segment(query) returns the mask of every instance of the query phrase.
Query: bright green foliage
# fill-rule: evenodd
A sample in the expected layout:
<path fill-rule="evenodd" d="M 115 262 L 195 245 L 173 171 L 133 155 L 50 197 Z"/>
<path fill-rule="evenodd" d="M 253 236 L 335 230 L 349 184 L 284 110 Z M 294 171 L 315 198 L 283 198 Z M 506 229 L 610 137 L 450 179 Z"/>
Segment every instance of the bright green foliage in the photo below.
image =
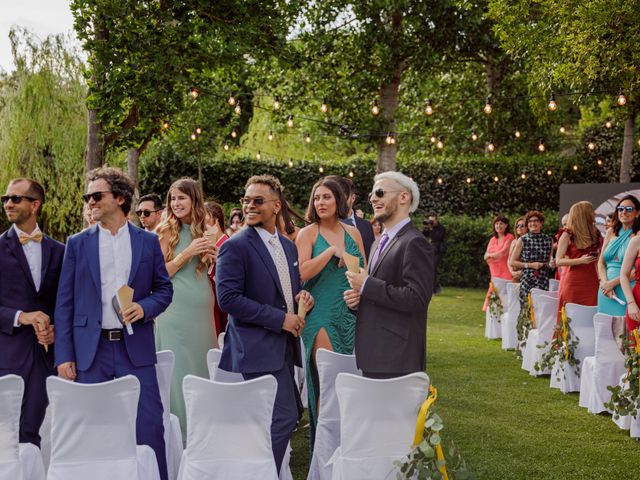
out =
<path fill-rule="evenodd" d="M 24 30 L 12 30 L 11 37 L 16 70 L 9 76 L 0 81 L 0 157 L 0 188 L 3 192 L 11 178 L 26 176 L 39 181 L 45 188 L 46 198 L 40 220 L 46 232 L 61 239 L 81 228 L 82 191 L 83 185 L 83 155 L 86 139 L 86 108 L 84 104 L 86 88 L 82 79 L 80 59 L 67 47 L 64 37 L 52 36 L 41 41 Z"/>

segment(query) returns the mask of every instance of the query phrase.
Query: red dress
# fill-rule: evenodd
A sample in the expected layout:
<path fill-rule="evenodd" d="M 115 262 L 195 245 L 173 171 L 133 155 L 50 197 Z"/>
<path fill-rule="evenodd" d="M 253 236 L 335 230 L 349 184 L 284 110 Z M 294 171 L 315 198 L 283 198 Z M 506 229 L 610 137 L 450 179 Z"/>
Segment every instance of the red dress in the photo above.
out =
<path fill-rule="evenodd" d="M 632 289 L 634 300 L 637 302 L 635 303 L 640 305 L 640 256 L 636 258 L 635 267 L 635 283 Z M 627 331 L 630 332 L 639 327 L 639 323 L 638 321 L 632 319 L 627 315 L 626 318 Z"/>
<path fill-rule="evenodd" d="M 227 323 L 227 313 L 222 311 L 220 307 L 216 297 L 215 276 L 215 263 L 209 271 L 209 277 L 212 285 L 214 302 L 213 313 L 214 326 L 216 335 L 218 336 L 225 331 Z M 225 241 L 229 239 L 229 235 L 223 234 L 217 242 L 215 247 L 219 248 Z"/>
<path fill-rule="evenodd" d="M 599 284 L 597 269 L 597 261 L 589 263 L 565 267 L 560 282 L 558 296 L 558 310 L 557 319 L 558 325 L 561 321 L 561 311 L 563 306 L 567 303 L 573 303 L 588 306 L 596 306 Z M 565 256 L 571 259 L 576 259 L 588 254 L 599 254 L 602 244 L 602 239 L 598 234 L 598 240 L 592 245 L 586 248 L 578 249 L 573 241 L 572 235 Z"/>

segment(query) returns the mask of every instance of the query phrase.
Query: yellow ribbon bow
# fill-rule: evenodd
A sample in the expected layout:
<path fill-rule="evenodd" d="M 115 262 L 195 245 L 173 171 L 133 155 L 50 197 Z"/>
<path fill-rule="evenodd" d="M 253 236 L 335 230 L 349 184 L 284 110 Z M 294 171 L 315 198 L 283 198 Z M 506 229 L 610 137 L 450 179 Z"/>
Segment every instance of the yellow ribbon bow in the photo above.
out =
<path fill-rule="evenodd" d="M 429 391 L 429 395 L 422 405 L 419 412 L 416 424 L 416 429 L 414 438 L 413 447 L 417 446 L 422 442 L 424 435 L 424 427 L 429 409 L 434 405 L 437 399 L 437 389 L 430 384 Z M 436 455 L 436 459 L 443 462 L 443 465 L 439 469 L 443 476 L 443 480 L 449 480 L 445 465 L 444 463 L 445 459 L 440 442 L 438 442 L 434 447 Z"/>
<path fill-rule="evenodd" d="M 528 301 L 530 320 L 533 329 L 537 328 L 536 327 L 536 323 L 534 313 L 532 298 L 531 293 L 528 293 Z"/>
<path fill-rule="evenodd" d="M 23 245 L 24 245 L 30 241 L 34 241 L 38 243 L 41 243 L 43 236 L 42 232 L 38 230 L 34 233 L 30 235 L 23 232 L 19 232 L 19 242 Z"/>
<path fill-rule="evenodd" d="M 636 354 L 640 354 L 640 336 L 637 328 L 632 331 L 635 341 L 635 347 Z M 639 391 L 640 389 L 640 372 L 639 375 L 639 379 L 638 377 L 639 383 Z M 639 362 L 639 370 L 640 368 L 640 360 Z"/>

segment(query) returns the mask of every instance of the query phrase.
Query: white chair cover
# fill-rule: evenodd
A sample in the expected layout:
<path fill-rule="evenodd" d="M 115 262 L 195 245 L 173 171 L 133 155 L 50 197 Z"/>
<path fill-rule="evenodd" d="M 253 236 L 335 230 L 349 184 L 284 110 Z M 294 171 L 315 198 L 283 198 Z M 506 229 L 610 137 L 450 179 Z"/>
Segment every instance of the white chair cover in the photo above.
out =
<path fill-rule="evenodd" d="M 224 347 L 224 344 L 225 332 L 221 332 L 218 337 L 218 345 L 220 350 L 222 351 Z"/>
<path fill-rule="evenodd" d="M 485 337 L 489 339 L 497 339 L 501 338 L 502 330 L 501 322 L 502 318 L 492 314 L 488 307 L 486 313 Z M 498 293 L 503 307 L 503 313 L 508 308 L 506 287 L 508 280 L 501 279 L 493 276 L 491 279 Z"/>
<path fill-rule="evenodd" d="M 44 466 L 45 473 L 48 469 L 50 459 L 51 451 L 51 410 L 49 405 L 46 410 L 45 417 L 42 424 L 39 432 L 41 437 L 41 443 L 40 450 Z"/>
<path fill-rule="evenodd" d="M 19 443 L 19 425 L 24 388 L 24 383 L 22 377 L 15 375 L 0 376 L 0 479 L 15 480 L 44 480 L 45 476 L 43 461 L 40 451 L 36 446 L 30 443 Z"/>
<path fill-rule="evenodd" d="M 593 320 L 594 316 L 597 312 L 597 306 L 587 306 L 570 303 L 565 303 L 565 309 L 567 317 L 571 319 L 570 329 L 575 336 L 580 340 L 575 350 L 575 358 L 579 360 L 580 369 L 582 369 L 584 360 L 587 356 L 594 356 L 595 346 L 595 333 Z M 564 393 L 580 391 L 580 375 L 576 374 L 574 368 L 565 363 L 564 372 L 561 372 L 560 359 L 557 359 L 552 370 L 550 381 L 550 388 L 558 388 Z"/>
<path fill-rule="evenodd" d="M 558 301 L 557 297 L 548 296 L 540 293 L 545 291 L 537 289 L 532 289 L 532 302 L 536 324 L 536 328 L 530 330 L 527 338 L 527 342 L 523 354 L 522 368 L 527 371 L 533 376 L 537 376 L 550 373 L 550 369 L 546 369 L 542 371 L 537 371 L 534 367 L 535 363 L 541 360 L 543 354 L 549 350 L 549 345 L 543 348 L 544 342 L 551 342 L 553 334 L 553 330 L 556 322 Z"/>
<path fill-rule="evenodd" d="M 335 389 L 335 381 L 339 373 L 350 373 L 356 375 L 362 375 L 357 367 L 354 355 L 345 355 L 321 348 L 316 351 L 316 363 L 318 371 L 320 391 L 320 402 L 321 406 L 318 417 L 315 436 L 314 448 L 309 470 L 307 480 L 331 480 L 332 466 L 327 463 L 340 443 L 340 411 Z"/>
<path fill-rule="evenodd" d="M 634 417 L 629 415 L 621 416 L 617 419 L 612 416 L 612 421 L 621 429 L 630 431 L 630 436 L 633 438 L 640 438 L 640 412 Z M 626 372 L 622 374 L 617 383 L 622 386 L 628 389 L 628 384 L 625 380 L 627 376 Z"/>
<path fill-rule="evenodd" d="M 559 288 L 560 281 L 555 279 L 549 279 L 549 292 L 556 292 L 560 289 Z"/>
<path fill-rule="evenodd" d="M 520 303 L 516 288 L 517 283 L 509 282 L 506 285 L 507 307 L 506 312 L 503 316 L 501 326 L 502 346 L 502 350 L 515 349 L 517 345 L 517 320 L 520 313 Z"/>
<path fill-rule="evenodd" d="M 235 383 L 222 383 L 187 375 L 183 381 L 183 391 L 185 399 L 187 420 L 187 446 L 184 451 L 178 479 L 183 480 L 210 480 L 219 479 L 252 480 L 256 479 L 275 480 L 278 476 L 273 456 L 270 432 L 272 415 L 277 386 L 275 378 L 269 375 L 252 380 Z"/>
<path fill-rule="evenodd" d="M 51 410 L 51 458 L 47 480 L 159 480 L 159 474 L 156 456 L 149 446 L 136 446 L 136 419 L 140 388 L 139 381 L 132 374 L 111 381 L 95 384 L 78 384 L 53 376 L 47 377 L 47 389 Z"/>
<path fill-rule="evenodd" d="M 183 449 L 181 428 L 177 416 L 170 413 L 170 397 L 171 381 L 175 360 L 175 356 L 173 352 L 169 350 L 164 350 L 156 353 L 157 361 L 156 366 L 156 370 L 163 409 L 163 418 L 164 434 L 168 475 L 169 480 L 176 480 Z"/>
<path fill-rule="evenodd" d="M 300 341 L 302 363 L 302 367 L 295 367 L 296 377 L 297 384 L 299 389 L 302 403 L 304 408 L 308 408 L 308 395 L 306 381 L 306 351 L 304 346 L 304 342 Z"/>
<path fill-rule="evenodd" d="M 336 379 L 336 392 L 339 404 L 341 429 L 340 444 L 331 459 L 333 465 L 332 480 L 355 480 L 395 478 L 399 470 L 392 464 L 396 460 L 401 460 L 410 451 L 414 435 L 419 408 L 427 397 L 429 388 L 429 378 L 424 371 L 392 379 L 372 379 L 341 372 Z"/>
<path fill-rule="evenodd" d="M 595 339 L 595 351 L 594 356 L 589 356 L 584 359 L 582 366 L 579 403 L 581 407 L 587 408 L 590 413 L 597 414 L 605 411 L 612 413 L 609 409 L 604 407 L 604 403 L 609 402 L 612 395 L 607 386 L 617 385 L 620 378 L 625 372 L 624 357 L 618 348 L 612 332 L 612 317 L 598 312 L 594 317 Z"/>

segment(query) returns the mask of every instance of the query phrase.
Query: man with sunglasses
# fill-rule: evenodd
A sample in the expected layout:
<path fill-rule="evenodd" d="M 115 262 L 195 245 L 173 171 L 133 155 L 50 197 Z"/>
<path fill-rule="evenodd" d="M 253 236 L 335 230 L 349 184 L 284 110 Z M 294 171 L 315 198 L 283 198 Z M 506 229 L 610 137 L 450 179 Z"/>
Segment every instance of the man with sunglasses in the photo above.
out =
<path fill-rule="evenodd" d="M 46 377 L 55 373 L 53 366 L 54 314 L 56 293 L 65 246 L 42 233 L 36 220 L 44 202 L 44 188 L 32 179 L 18 178 L 10 181 L 2 201 L 6 215 L 12 227 L 0 236 L 0 337 L 0 375 L 15 374 L 23 378 L 25 386 L 19 426 L 19 442 L 40 445 L 39 431 L 44 418 L 47 405 Z"/>
<path fill-rule="evenodd" d="M 140 223 L 144 229 L 150 232 L 154 231 L 161 221 L 163 210 L 163 205 L 162 200 L 159 195 L 153 193 L 142 196 L 139 200 L 137 208 L 135 212 L 139 219 Z"/>
<path fill-rule="evenodd" d="M 415 211 L 419 203 L 419 189 L 413 180 L 398 172 L 386 172 L 376 175 L 370 199 L 374 212 L 374 218 L 384 225 L 383 235 L 372 245 L 371 256 L 367 271 L 361 269 L 359 273 L 346 272 L 352 290 L 345 291 L 344 298 L 348 307 L 357 311 L 355 341 L 356 361 L 364 376 L 372 378 L 392 378 L 419 371 L 424 371 L 426 363 L 426 315 L 433 288 L 433 257 L 429 243 L 412 223 L 409 214 Z"/>
<path fill-rule="evenodd" d="M 173 290 L 157 236 L 135 226 L 127 221 L 133 195 L 133 183 L 122 171 L 112 168 L 99 168 L 88 173 L 87 193 L 83 196 L 97 224 L 69 238 L 67 243 L 58 291 L 55 315 L 57 327 L 55 361 L 59 376 L 82 383 L 99 383 L 132 374 L 139 379 L 140 387 L 136 431 L 138 444 L 148 445 L 154 450 L 162 480 L 167 480 L 167 476 L 162 407 L 155 367 L 156 359 L 154 335 L 154 319 L 168 307 L 172 299 Z M 133 291 L 133 303 L 121 312 L 115 299 L 118 290 L 127 284 Z"/>

